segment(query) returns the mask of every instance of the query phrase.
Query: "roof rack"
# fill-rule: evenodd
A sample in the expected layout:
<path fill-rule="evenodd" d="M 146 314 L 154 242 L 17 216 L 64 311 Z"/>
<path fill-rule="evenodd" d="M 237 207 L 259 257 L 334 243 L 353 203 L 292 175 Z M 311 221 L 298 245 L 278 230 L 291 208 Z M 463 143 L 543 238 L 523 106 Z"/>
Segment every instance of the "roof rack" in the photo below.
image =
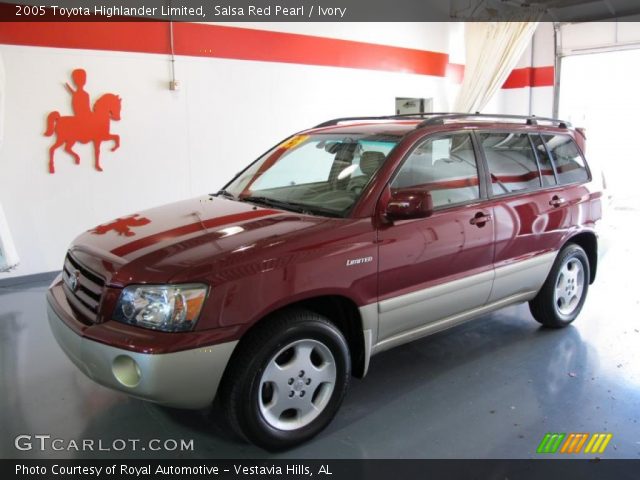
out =
<path fill-rule="evenodd" d="M 546 122 L 561 128 L 567 128 L 571 127 L 570 122 L 558 119 L 546 117 L 538 117 L 534 115 L 525 116 L 523 115 L 496 114 L 482 114 L 477 112 L 475 113 L 452 113 L 438 114 L 424 120 L 424 121 L 417 125 L 416 129 L 423 128 L 429 126 L 445 124 L 443 123 L 448 120 L 471 119 L 498 119 L 525 120 L 526 125 L 538 125 L 538 122 Z"/>
<path fill-rule="evenodd" d="M 342 122 L 350 121 L 369 120 L 382 120 L 405 119 L 422 119 L 429 116 L 449 115 L 447 112 L 439 112 L 433 113 L 430 112 L 426 113 L 414 113 L 402 114 L 379 116 L 344 117 L 332 119 L 319 124 L 312 128 L 321 128 L 336 125 Z"/>
<path fill-rule="evenodd" d="M 561 128 L 567 128 L 571 127 L 570 122 L 553 118 L 521 115 L 497 114 L 466 113 L 446 112 L 427 112 L 423 113 L 414 113 L 379 116 L 345 117 L 329 120 L 315 126 L 314 128 L 319 128 L 337 125 L 342 122 L 352 121 L 371 120 L 413 119 L 424 120 L 416 126 L 416 129 L 423 128 L 429 126 L 444 124 L 448 120 L 471 119 L 499 119 L 524 120 L 527 125 L 536 125 L 540 122 L 546 122 Z"/>

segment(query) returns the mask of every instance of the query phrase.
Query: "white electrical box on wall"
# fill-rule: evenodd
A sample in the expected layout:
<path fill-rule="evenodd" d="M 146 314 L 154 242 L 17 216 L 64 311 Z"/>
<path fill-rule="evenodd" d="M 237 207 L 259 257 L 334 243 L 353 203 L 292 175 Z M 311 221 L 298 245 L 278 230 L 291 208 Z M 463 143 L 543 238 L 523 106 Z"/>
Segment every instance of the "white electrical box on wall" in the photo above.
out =
<path fill-rule="evenodd" d="M 433 111 L 433 98 L 418 98 L 396 97 L 395 102 L 395 113 L 398 115 L 420 113 L 429 113 Z"/>
<path fill-rule="evenodd" d="M 1 204 L 0 207 L 0 272 L 6 272 L 16 267 L 19 262 L 19 258 L 9 230 L 9 227 Z"/>

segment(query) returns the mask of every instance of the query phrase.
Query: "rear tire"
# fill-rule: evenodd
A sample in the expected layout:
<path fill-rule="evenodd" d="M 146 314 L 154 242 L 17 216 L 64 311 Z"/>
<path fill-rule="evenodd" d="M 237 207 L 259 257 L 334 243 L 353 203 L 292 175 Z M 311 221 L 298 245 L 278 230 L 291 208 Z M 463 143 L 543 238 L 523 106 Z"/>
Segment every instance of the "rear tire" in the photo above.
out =
<path fill-rule="evenodd" d="M 588 258 L 583 249 L 576 244 L 569 243 L 560 251 L 548 276 L 542 288 L 535 298 L 529 302 L 530 311 L 536 320 L 544 326 L 555 328 L 565 327 L 575 320 L 582 308 L 587 296 L 590 276 L 590 268 Z"/>
<path fill-rule="evenodd" d="M 269 450 L 282 450 L 306 441 L 320 432 L 331 422 L 341 404 L 347 389 L 351 373 L 351 365 L 348 345 L 340 330 L 325 317 L 307 310 L 297 309 L 280 312 L 249 332 L 238 347 L 221 386 L 220 399 L 230 425 L 236 432 L 254 444 Z"/>

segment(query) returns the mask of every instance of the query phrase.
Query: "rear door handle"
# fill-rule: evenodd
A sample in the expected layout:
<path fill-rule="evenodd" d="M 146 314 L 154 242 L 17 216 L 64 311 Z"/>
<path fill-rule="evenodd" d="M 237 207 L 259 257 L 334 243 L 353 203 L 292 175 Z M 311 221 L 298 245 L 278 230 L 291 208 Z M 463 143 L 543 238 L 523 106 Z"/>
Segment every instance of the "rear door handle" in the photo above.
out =
<path fill-rule="evenodd" d="M 549 202 L 549 205 L 556 208 L 561 206 L 565 204 L 566 200 L 563 198 L 556 195 L 555 194 Z"/>
<path fill-rule="evenodd" d="M 490 214 L 486 214 L 482 212 L 478 212 L 474 217 L 470 219 L 470 224 L 473 225 L 480 227 L 483 227 L 486 223 L 492 219 L 492 217 Z"/>

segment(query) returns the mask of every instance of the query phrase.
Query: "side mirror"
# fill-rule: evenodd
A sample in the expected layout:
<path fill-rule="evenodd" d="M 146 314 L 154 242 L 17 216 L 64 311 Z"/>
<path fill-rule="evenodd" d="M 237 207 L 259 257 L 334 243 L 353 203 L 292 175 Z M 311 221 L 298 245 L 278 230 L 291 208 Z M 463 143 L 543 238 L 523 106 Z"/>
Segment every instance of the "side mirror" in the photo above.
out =
<path fill-rule="evenodd" d="M 388 219 L 393 220 L 401 220 L 423 218 L 430 216 L 433 211 L 432 195 L 428 192 L 420 190 L 403 190 L 392 193 L 391 198 L 387 204 L 385 213 Z"/>

